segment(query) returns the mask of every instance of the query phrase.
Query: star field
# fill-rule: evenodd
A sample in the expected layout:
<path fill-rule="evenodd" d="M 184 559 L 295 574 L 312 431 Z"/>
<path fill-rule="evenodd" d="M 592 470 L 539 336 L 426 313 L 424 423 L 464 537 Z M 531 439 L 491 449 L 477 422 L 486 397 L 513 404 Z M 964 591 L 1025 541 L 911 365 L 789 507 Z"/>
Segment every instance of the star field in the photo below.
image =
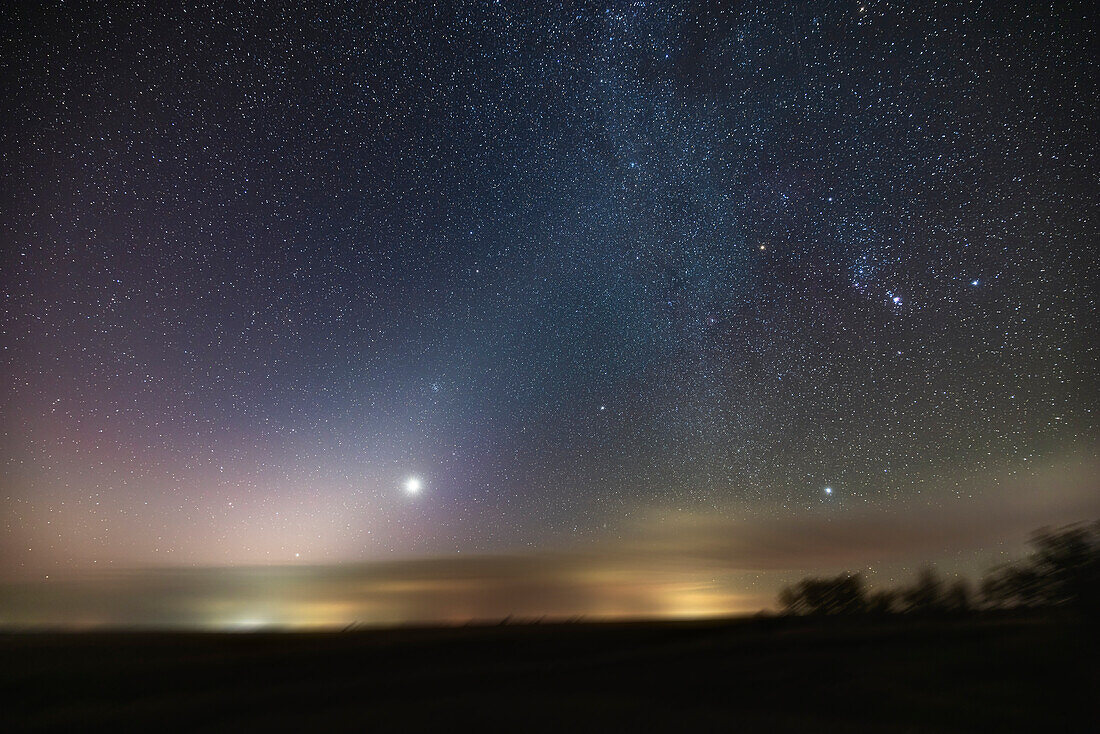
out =
<path fill-rule="evenodd" d="M 916 504 L 944 512 L 977 495 L 996 501 L 1003 479 L 1037 472 L 1061 455 L 1096 457 L 1096 283 L 1095 24 L 1088 4 L 852 2 L 693 4 L 643 3 L 300 3 L 283 10 L 260 3 L 78 8 L 64 3 L 5 7 L 2 70 L 3 406 L 0 570 L 8 575 L 107 565 L 313 563 L 520 549 L 547 550 L 621 536 L 653 507 L 751 523 L 802 513 L 837 519 L 854 510 L 901 511 Z"/>

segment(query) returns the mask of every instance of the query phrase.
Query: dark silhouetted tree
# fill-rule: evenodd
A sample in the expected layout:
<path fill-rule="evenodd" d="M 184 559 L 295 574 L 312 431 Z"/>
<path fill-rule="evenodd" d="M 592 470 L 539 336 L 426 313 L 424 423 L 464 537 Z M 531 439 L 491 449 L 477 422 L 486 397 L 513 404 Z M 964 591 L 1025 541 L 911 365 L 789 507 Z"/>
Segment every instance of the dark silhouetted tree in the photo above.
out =
<path fill-rule="evenodd" d="M 1011 607 L 1057 605 L 1072 605 L 1094 619 L 1100 612 L 1100 521 L 1089 525 L 1072 525 L 1056 530 L 1042 529 L 1033 534 L 1030 543 L 1033 549 L 1029 557 L 1020 562 L 1002 567 L 987 576 L 982 585 L 982 592 L 986 602 L 994 606 Z"/>
<path fill-rule="evenodd" d="M 970 583 L 964 579 L 959 579 L 949 585 L 943 597 L 943 606 L 946 611 L 958 614 L 965 613 L 971 610 L 972 606 L 972 593 Z"/>
<path fill-rule="evenodd" d="M 901 595 L 904 607 L 907 612 L 919 614 L 925 614 L 943 611 L 944 607 L 944 584 L 932 566 L 924 566 L 918 573 L 917 578 L 913 585 L 902 590 Z"/>
<path fill-rule="evenodd" d="M 783 589 L 778 600 L 787 614 L 808 614 L 821 615 L 852 614 L 866 611 L 867 603 L 862 578 L 858 575 L 843 574 L 832 578 L 812 578 L 804 579 L 794 586 Z"/>
<path fill-rule="evenodd" d="M 987 607 L 1075 606 L 1091 619 L 1100 619 L 1100 521 L 1088 525 L 1078 524 L 1055 530 L 1042 529 L 1034 533 L 1030 541 L 1032 552 L 1025 560 L 1000 567 L 986 576 L 981 586 L 981 597 Z M 969 582 L 960 578 L 948 586 L 931 565 L 919 571 L 913 584 L 899 590 L 883 590 L 867 595 L 860 575 L 843 574 L 836 577 L 808 578 L 783 589 L 779 596 L 780 605 L 787 614 L 804 615 L 830 615 L 864 613 L 887 614 L 902 612 L 916 614 L 963 613 L 974 609 L 975 601 Z"/>
<path fill-rule="evenodd" d="M 1045 604 L 1044 580 L 1033 568 L 1018 565 L 1004 567 L 989 574 L 982 582 L 982 596 L 988 606 L 995 607 L 1031 607 Z"/>
<path fill-rule="evenodd" d="M 868 612 L 878 615 L 884 615 L 896 613 L 898 610 L 898 592 L 891 590 L 883 590 L 872 593 L 868 596 L 867 605 Z"/>

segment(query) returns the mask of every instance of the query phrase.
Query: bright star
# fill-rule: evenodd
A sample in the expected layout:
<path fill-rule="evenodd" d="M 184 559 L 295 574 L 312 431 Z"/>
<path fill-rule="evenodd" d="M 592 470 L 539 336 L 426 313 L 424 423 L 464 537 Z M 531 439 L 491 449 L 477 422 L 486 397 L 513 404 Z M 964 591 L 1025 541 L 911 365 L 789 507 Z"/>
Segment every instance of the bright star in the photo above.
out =
<path fill-rule="evenodd" d="M 830 487 L 825 487 L 824 490 L 825 494 L 831 496 L 833 493 L 833 489 Z"/>
<path fill-rule="evenodd" d="M 421 480 L 416 477 L 409 477 L 404 483 L 404 489 L 407 494 L 411 495 L 415 495 L 420 492 L 422 485 Z"/>
<path fill-rule="evenodd" d="M 974 280 L 970 282 L 971 286 L 978 286 L 980 281 L 977 279 Z"/>

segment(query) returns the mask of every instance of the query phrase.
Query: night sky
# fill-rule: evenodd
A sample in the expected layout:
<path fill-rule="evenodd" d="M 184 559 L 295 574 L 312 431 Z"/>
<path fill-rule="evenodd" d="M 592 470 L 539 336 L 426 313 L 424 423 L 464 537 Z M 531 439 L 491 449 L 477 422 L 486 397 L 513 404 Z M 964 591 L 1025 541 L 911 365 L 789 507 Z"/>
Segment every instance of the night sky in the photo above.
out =
<path fill-rule="evenodd" d="M 11 3 L 0 12 L 0 205 L 3 391 L 0 406 L 0 621 L 280 623 L 384 622 L 516 613 L 686 616 L 754 610 L 772 603 L 777 584 L 817 569 L 861 571 L 884 583 L 901 580 L 924 560 L 974 576 L 1017 550 L 1033 527 L 1100 516 L 1097 330 L 1096 26 L 1090 4 L 855 2 L 775 3 L 441 3 L 151 4 L 126 10 L 66 3 Z"/>

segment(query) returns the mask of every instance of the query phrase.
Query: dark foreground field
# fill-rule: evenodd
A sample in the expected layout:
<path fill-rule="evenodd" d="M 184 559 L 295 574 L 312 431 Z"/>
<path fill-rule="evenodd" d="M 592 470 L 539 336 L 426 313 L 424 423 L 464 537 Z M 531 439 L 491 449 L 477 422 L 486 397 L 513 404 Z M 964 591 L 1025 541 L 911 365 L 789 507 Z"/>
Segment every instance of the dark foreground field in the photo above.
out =
<path fill-rule="evenodd" d="M 0 634 L 2 708 L 0 730 L 234 731 L 273 730 L 450 731 L 465 723 L 486 731 L 693 731 L 825 732 L 1084 731 L 1097 724 L 1087 699 L 1096 693 L 1095 658 L 1080 624 L 1058 619 L 1002 618 L 927 622 L 909 620 L 813 625 L 781 619 L 715 623 L 526 625 L 309 634 Z"/>

